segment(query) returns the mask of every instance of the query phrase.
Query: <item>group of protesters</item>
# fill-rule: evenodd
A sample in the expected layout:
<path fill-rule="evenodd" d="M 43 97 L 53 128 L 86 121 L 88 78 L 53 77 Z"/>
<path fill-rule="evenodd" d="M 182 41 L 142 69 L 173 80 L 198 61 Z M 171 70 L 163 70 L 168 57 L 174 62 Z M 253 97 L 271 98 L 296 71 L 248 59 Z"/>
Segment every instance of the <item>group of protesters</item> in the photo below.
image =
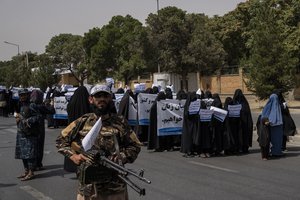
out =
<path fill-rule="evenodd" d="M 147 89 L 142 93 L 157 94 L 155 101 L 152 103 L 149 114 L 149 125 L 137 125 L 133 126 L 137 133 L 141 142 L 147 145 L 147 150 L 162 151 L 171 151 L 178 148 L 184 157 L 190 157 L 199 156 L 203 158 L 208 158 L 212 156 L 229 155 L 237 155 L 249 153 L 249 149 L 252 145 L 254 125 L 249 104 L 241 89 L 236 89 L 233 97 L 226 97 L 223 104 L 218 93 L 213 94 L 209 91 L 204 92 L 200 90 L 192 92 L 179 91 L 175 98 L 178 100 L 184 100 L 183 119 L 181 134 L 175 134 L 159 135 L 159 129 L 157 125 L 161 114 L 157 105 L 160 101 L 173 98 L 171 89 L 167 87 L 164 91 L 160 91 L 155 87 Z M 280 90 L 276 90 L 270 97 L 270 99 L 256 122 L 258 138 L 258 142 L 262 150 L 262 159 L 266 160 L 272 157 L 278 157 L 284 155 L 282 152 L 286 150 L 286 144 L 288 137 L 296 134 L 296 126 L 289 112 L 289 109 Z M 118 113 L 130 120 L 128 116 L 129 96 L 133 99 L 135 103 L 138 103 L 138 93 L 134 93 L 129 89 L 123 97 L 118 108 Z M 275 118 L 280 120 L 275 123 L 269 123 L 267 129 L 269 134 L 264 137 L 260 124 L 262 117 L 269 122 Z M 271 106 L 273 100 L 273 96 L 277 96 L 277 110 Z M 213 110 L 219 110 L 224 113 L 223 117 L 218 117 Z M 281 125 L 278 129 L 280 133 L 275 132 L 278 136 L 273 135 L 274 129 L 278 124 Z M 273 116 L 275 111 L 279 116 Z"/>
<path fill-rule="evenodd" d="M 212 156 L 244 154 L 247 154 L 252 146 L 253 130 L 253 123 L 250 106 L 242 90 L 237 89 L 232 97 L 227 97 L 223 104 L 218 93 L 204 92 L 200 90 L 191 92 L 179 91 L 175 95 L 169 86 L 165 90 L 161 90 L 156 86 L 142 91 L 135 91 L 120 88 L 114 93 L 112 93 L 115 103 L 111 102 L 109 106 L 110 112 L 119 114 L 128 120 L 129 124 L 136 133 L 140 141 L 146 146 L 148 150 L 153 150 L 157 152 L 178 150 L 182 153 L 184 157 L 191 157 L 198 156 L 204 158 L 208 158 Z M 43 156 L 43 146 L 45 138 L 45 129 L 44 122 L 45 116 L 53 116 L 55 110 L 53 105 L 53 94 L 56 90 L 49 90 L 46 96 L 39 90 L 34 90 L 31 92 L 26 89 L 20 89 L 19 94 L 20 98 L 14 107 L 15 115 L 18 127 L 15 158 L 22 159 L 25 171 L 18 177 L 22 180 L 31 180 L 35 171 L 43 168 L 42 160 Z M 285 149 L 288 136 L 296 134 L 296 128 L 286 103 L 281 92 L 276 91 L 270 97 L 270 99 L 264 108 L 256 123 L 258 130 L 258 141 L 261 148 L 262 155 L 262 159 L 266 160 L 271 156 L 282 156 Z M 68 116 L 68 124 L 85 114 L 93 112 L 95 109 L 91 103 L 88 89 L 84 86 L 79 86 L 68 100 L 67 110 Z M 158 125 L 161 113 L 158 109 L 160 102 L 171 102 L 175 99 L 183 104 L 180 107 L 182 114 L 177 114 L 177 122 L 181 123 L 179 129 L 174 128 L 166 134 L 161 134 Z M 139 107 L 139 99 L 141 94 L 152 94 L 155 98 L 149 102 L 150 106 L 148 110 L 149 116 L 148 123 L 140 123 L 137 110 L 134 114 L 130 113 L 130 106 Z M 68 171 L 75 171 L 76 167 L 66 158 L 64 168 Z M 48 128 L 50 128 L 49 124 L 51 119 L 47 117 L 48 121 Z M 116 104 L 118 95 L 122 95 Z M 217 112 L 223 114 L 218 117 Z M 136 119 L 131 124 L 132 119 Z M 51 93 L 52 99 L 49 98 Z M 26 131 L 30 128 L 31 131 Z"/>

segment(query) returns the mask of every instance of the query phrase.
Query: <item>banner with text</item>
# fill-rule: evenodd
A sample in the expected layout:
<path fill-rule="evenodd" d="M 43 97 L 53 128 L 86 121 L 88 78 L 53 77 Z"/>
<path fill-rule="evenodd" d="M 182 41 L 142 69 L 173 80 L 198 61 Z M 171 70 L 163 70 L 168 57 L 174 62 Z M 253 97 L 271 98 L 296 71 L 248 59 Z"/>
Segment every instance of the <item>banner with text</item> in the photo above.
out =
<path fill-rule="evenodd" d="M 159 136 L 174 135 L 178 135 L 182 134 L 183 118 L 185 100 L 181 100 L 169 99 L 167 100 L 162 100 L 157 102 L 157 135 Z"/>
<path fill-rule="evenodd" d="M 138 124 L 137 117 L 137 106 L 133 98 L 131 97 L 129 97 L 129 106 L 128 110 L 129 108 L 128 115 L 128 121 L 129 125 L 134 126 Z"/>
<path fill-rule="evenodd" d="M 138 119 L 139 125 L 149 125 L 150 117 L 150 109 L 153 104 L 154 103 L 157 96 L 157 94 L 153 94 L 141 93 L 138 96 L 137 101 L 138 99 Z"/>
<path fill-rule="evenodd" d="M 54 102 L 55 114 L 53 116 L 54 119 L 68 119 L 67 109 L 67 105 L 68 103 L 65 97 L 66 96 L 62 96 L 58 97 L 54 97 Z"/>

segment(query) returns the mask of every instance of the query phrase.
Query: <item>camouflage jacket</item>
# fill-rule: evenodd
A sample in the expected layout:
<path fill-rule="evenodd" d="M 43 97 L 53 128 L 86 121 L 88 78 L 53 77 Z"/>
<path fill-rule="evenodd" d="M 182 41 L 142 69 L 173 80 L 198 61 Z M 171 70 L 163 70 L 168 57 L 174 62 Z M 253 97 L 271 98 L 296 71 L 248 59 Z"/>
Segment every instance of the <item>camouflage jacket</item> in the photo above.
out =
<path fill-rule="evenodd" d="M 98 135 L 93 148 L 94 149 L 104 150 L 107 154 L 108 151 L 108 156 L 116 152 L 115 141 L 115 136 L 117 139 L 120 153 L 125 154 L 127 162 L 132 163 L 136 159 L 141 148 L 141 144 L 137 137 L 123 117 L 115 114 L 109 114 L 101 117 L 102 121 L 102 127 Z M 58 149 L 58 151 L 64 155 L 69 157 L 75 153 L 79 153 L 82 151 L 81 142 L 84 137 L 94 125 L 99 118 L 93 113 L 89 113 L 84 115 L 78 119 L 69 124 L 61 133 L 58 137 L 56 141 L 56 146 Z M 97 192 L 103 194 L 111 194 L 120 192 L 125 190 L 126 184 L 116 175 L 112 175 L 109 180 L 100 180 L 96 184 L 97 188 Z M 84 185 L 80 184 L 79 193 L 83 195 L 89 195 L 84 192 L 87 191 L 91 191 L 88 189 L 92 185 Z"/>

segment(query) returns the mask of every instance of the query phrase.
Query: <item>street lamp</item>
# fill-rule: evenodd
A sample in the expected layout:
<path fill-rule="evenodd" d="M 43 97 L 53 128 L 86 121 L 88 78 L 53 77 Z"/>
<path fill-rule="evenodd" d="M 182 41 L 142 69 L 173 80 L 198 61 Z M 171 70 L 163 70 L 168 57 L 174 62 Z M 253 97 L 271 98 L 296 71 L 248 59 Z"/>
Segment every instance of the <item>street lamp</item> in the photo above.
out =
<path fill-rule="evenodd" d="M 18 50 L 18 55 L 20 55 L 19 50 L 19 45 L 17 44 L 5 41 L 4 42 L 4 43 L 12 45 L 17 46 Z"/>

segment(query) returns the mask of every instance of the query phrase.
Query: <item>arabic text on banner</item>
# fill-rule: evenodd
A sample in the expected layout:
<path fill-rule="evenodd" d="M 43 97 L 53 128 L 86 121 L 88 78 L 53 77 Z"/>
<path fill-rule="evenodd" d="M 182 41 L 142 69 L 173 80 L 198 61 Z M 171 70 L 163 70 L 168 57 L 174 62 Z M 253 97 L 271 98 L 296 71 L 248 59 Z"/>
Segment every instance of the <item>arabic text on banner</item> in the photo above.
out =
<path fill-rule="evenodd" d="M 199 113 L 200 117 L 200 121 L 207 122 L 211 121 L 212 115 L 214 111 L 213 110 L 205 109 L 200 109 Z"/>
<path fill-rule="evenodd" d="M 223 109 L 218 108 L 213 106 L 211 106 L 210 109 L 214 111 L 213 114 L 214 118 L 215 118 L 220 121 L 223 122 L 224 122 L 225 119 L 228 113 L 229 112 Z"/>
<path fill-rule="evenodd" d="M 238 105 L 228 105 L 228 109 L 229 115 L 228 113 L 229 117 L 240 117 L 240 113 L 242 106 L 241 104 L 236 104 Z"/>
<path fill-rule="evenodd" d="M 138 96 L 138 109 L 139 125 L 149 125 L 150 117 L 150 109 L 153 104 L 154 103 L 157 96 L 157 94 L 153 94 L 141 93 Z"/>
<path fill-rule="evenodd" d="M 178 135 L 182 134 L 183 119 L 183 115 L 185 100 L 175 100 L 169 99 L 167 100 L 162 100 L 157 102 L 157 114 L 158 112 L 157 119 L 157 135 L 159 136 L 174 135 Z"/>
<path fill-rule="evenodd" d="M 198 99 L 195 101 L 190 102 L 189 109 L 189 113 L 190 115 L 194 114 L 198 114 L 199 110 L 200 110 L 200 106 L 201 102 L 200 99 Z"/>

